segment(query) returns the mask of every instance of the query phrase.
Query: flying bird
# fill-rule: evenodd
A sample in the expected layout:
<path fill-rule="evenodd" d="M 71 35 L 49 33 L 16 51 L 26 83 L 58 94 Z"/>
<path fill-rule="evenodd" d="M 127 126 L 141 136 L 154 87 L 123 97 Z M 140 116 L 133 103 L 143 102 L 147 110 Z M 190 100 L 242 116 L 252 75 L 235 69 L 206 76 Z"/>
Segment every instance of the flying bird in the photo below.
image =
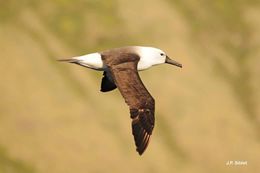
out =
<path fill-rule="evenodd" d="M 61 59 L 61 61 L 72 63 L 98 71 L 103 71 L 103 77 L 101 83 L 101 92 L 107 92 L 118 88 L 125 101 L 129 107 L 130 111 L 130 116 L 132 120 L 132 133 L 134 137 L 137 152 L 141 155 L 143 154 L 147 147 L 155 124 L 155 118 L 154 114 L 155 110 L 155 101 L 144 85 L 139 76 L 138 71 L 145 70 L 153 66 L 166 63 L 180 67 L 183 65 L 169 58 L 164 51 L 157 48 L 140 46 L 125 46 L 127 47 L 116 48 L 108 50 L 75 57 L 68 59 Z"/>

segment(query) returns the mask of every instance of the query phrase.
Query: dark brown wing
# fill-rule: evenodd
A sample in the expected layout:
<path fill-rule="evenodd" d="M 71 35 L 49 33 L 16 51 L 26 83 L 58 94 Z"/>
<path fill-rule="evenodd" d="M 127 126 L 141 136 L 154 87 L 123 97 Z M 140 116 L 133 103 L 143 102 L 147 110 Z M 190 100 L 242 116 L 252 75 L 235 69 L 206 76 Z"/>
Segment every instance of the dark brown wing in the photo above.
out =
<path fill-rule="evenodd" d="M 103 72 L 103 77 L 101 83 L 101 90 L 99 91 L 104 92 L 108 92 L 113 90 L 117 88 L 114 82 L 109 79 L 106 71 Z"/>
<path fill-rule="evenodd" d="M 154 115 L 155 103 L 153 97 L 149 93 L 143 84 L 138 74 L 137 69 L 137 64 L 139 60 L 138 56 L 133 54 L 133 55 L 128 54 L 123 56 L 125 57 L 120 57 L 121 61 L 114 61 L 106 60 L 106 58 L 102 58 L 108 67 L 117 86 L 119 90 L 124 98 L 126 103 L 130 106 L 130 112 L 132 120 L 132 133 L 134 136 L 135 141 L 136 149 L 140 155 L 144 152 L 147 147 L 151 135 L 154 127 L 155 120 Z"/>

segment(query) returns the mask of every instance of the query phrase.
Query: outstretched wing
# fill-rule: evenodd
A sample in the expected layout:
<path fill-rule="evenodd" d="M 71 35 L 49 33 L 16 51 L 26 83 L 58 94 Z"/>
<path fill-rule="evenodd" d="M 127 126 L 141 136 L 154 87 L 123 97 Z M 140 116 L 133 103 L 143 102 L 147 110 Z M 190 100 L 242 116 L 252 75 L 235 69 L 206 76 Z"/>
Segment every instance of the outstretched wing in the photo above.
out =
<path fill-rule="evenodd" d="M 103 72 L 103 77 L 101 83 L 101 90 L 99 91 L 104 92 L 108 92 L 113 90 L 117 88 L 117 87 L 114 82 L 110 80 L 106 71 Z"/>
<path fill-rule="evenodd" d="M 154 126 L 155 119 L 154 117 L 155 103 L 153 98 L 147 90 L 143 84 L 138 74 L 137 69 L 137 64 L 139 60 L 139 56 L 132 54 L 125 54 L 116 60 L 110 60 L 115 58 L 110 59 L 105 57 L 103 60 L 108 67 L 112 75 L 114 81 L 119 90 L 130 108 L 130 112 L 132 120 L 132 133 L 134 136 L 136 148 L 137 152 L 141 155 L 146 149 L 150 139 Z"/>

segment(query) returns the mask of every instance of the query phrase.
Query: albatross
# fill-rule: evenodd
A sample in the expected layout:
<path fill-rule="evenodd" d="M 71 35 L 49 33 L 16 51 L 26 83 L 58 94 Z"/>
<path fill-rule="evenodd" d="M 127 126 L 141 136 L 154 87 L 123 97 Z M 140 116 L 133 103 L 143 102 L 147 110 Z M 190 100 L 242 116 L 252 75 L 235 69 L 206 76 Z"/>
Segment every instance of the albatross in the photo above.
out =
<path fill-rule="evenodd" d="M 137 152 L 141 155 L 143 154 L 147 147 L 154 128 L 155 120 L 154 111 L 155 113 L 155 101 L 144 85 L 139 76 L 138 71 L 145 70 L 153 66 L 166 63 L 180 67 L 183 65 L 169 58 L 165 52 L 157 48 L 140 46 L 125 46 L 127 47 L 116 48 L 103 51 L 75 57 L 68 59 L 61 59 L 60 61 L 71 63 L 99 71 L 103 71 L 103 77 L 101 83 L 101 92 L 108 92 L 118 88 L 130 110 L 130 116 L 132 120 L 132 134 L 133 134 Z"/>

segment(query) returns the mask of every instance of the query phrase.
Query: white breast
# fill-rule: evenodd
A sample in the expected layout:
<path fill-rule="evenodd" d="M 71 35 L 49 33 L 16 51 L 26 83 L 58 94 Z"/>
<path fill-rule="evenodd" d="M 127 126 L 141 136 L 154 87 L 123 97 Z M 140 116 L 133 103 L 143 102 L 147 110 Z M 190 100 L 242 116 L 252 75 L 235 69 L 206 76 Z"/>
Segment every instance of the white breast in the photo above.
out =
<path fill-rule="evenodd" d="M 150 61 L 147 61 L 141 58 L 138 63 L 137 68 L 138 72 L 139 71 L 145 70 L 151 67 L 153 65 L 148 62 Z"/>

